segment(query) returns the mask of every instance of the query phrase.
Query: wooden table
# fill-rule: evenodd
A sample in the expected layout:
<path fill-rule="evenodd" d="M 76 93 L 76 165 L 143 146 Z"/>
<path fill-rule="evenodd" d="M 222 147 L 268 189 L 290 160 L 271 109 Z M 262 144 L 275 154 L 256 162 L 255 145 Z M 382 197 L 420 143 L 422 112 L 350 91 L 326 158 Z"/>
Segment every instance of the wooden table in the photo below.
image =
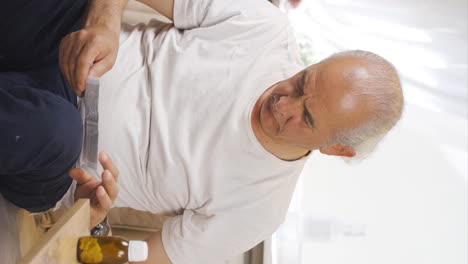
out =
<path fill-rule="evenodd" d="M 71 208 L 64 213 L 52 227 L 45 232 L 37 228 L 37 224 L 34 216 L 31 216 L 26 210 L 20 210 L 17 215 L 17 219 L 21 254 L 21 260 L 17 263 L 22 264 L 73 264 L 78 263 L 76 257 L 76 251 L 77 241 L 79 237 L 89 235 L 90 215 L 89 199 L 81 199 L 74 204 Z"/>

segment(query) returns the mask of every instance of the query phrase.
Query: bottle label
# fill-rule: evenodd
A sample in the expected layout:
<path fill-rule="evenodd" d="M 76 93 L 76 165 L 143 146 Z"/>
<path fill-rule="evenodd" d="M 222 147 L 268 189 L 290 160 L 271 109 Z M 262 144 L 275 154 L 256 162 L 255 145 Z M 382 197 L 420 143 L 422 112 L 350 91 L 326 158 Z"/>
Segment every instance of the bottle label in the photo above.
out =
<path fill-rule="evenodd" d="M 79 254 L 79 258 L 80 262 L 81 262 L 89 264 L 97 264 L 102 262 L 103 258 L 102 250 L 98 242 L 98 238 L 90 237 L 82 237 L 81 239 L 80 237 L 79 247 L 80 251 Z"/>

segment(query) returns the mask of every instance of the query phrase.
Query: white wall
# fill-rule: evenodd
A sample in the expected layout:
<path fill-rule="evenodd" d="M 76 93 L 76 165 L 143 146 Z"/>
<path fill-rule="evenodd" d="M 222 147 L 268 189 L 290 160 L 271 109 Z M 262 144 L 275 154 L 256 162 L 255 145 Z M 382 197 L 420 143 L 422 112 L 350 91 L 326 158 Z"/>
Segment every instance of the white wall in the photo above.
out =
<path fill-rule="evenodd" d="M 467 146 L 468 125 L 467 120 L 447 114 L 429 111 L 414 105 L 407 105 L 402 120 L 392 132 L 387 136 L 373 156 L 360 164 L 351 167 L 340 160 L 318 154 L 313 155 L 303 172 L 303 197 L 302 204 L 304 211 L 323 216 L 337 216 L 348 222 L 368 224 L 368 235 L 363 238 L 348 238 L 334 242 L 324 243 L 311 242 L 306 239 L 303 246 L 303 263 L 312 264 L 396 264 L 467 264 L 467 190 L 468 164 Z"/>

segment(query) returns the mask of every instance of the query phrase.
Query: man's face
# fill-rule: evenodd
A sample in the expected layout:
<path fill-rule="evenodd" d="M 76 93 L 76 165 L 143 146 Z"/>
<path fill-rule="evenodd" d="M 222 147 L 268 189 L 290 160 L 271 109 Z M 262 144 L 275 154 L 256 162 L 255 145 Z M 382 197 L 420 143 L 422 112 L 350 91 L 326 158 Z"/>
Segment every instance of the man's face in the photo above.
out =
<path fill-rule="evenodd" d="M 354 61 L 345 59 L 337 61 L 320 63 L 309 67 L 291 77 L 272 86 L 260 97 L 259 102 L 260 106 L 258 120 L 260 127 L 269 139 L 280 144 L 285 144 L 310 150 L 319 148 L 329 140 L 340 129 L 353 127 L 362 120 L 366 110 L 363 104 L 358 104 L 356 97 L 350 94 L 353 88 L 353 76 L 357 74 L 366 75 L 365 69 L 356 65 Z"/>

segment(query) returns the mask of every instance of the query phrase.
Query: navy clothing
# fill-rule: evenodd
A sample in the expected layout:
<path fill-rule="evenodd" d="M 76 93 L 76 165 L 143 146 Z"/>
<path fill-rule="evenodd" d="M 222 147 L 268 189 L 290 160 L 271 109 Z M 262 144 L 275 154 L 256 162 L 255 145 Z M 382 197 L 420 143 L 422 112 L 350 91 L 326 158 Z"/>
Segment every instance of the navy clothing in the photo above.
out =
<path fill-rule="evenodd" d="M 0 11 L 0 182 L 0 192 L 8 200 L 18 206 L 33 212 L 43 211 L 52 207 L 67 191 L 72 181 L 68 174 L 80 154 L 83 136 L 82 120 L 78 111 L 76 96 L 61 72 L 58 63 L 58 50 L 61 39 L 66 35 L 80 28 L 87 0 L 50 0 L 36 1 L 16 0 L 3 2 Z"/>
<path fill-rule="evenodd" d="M 12 1 L 2 1 L 0 11 L 0 71 L 21 71 L 27 69 L 38 69 L 49 63 L 57 64 L 57 59 L 58 49 L 61 39 L 67 34 L 80 29 L 83 15 L 87 4 L 87 0 L 43 0 L 39 1 L 27 0 L 16 0 Z"/>

